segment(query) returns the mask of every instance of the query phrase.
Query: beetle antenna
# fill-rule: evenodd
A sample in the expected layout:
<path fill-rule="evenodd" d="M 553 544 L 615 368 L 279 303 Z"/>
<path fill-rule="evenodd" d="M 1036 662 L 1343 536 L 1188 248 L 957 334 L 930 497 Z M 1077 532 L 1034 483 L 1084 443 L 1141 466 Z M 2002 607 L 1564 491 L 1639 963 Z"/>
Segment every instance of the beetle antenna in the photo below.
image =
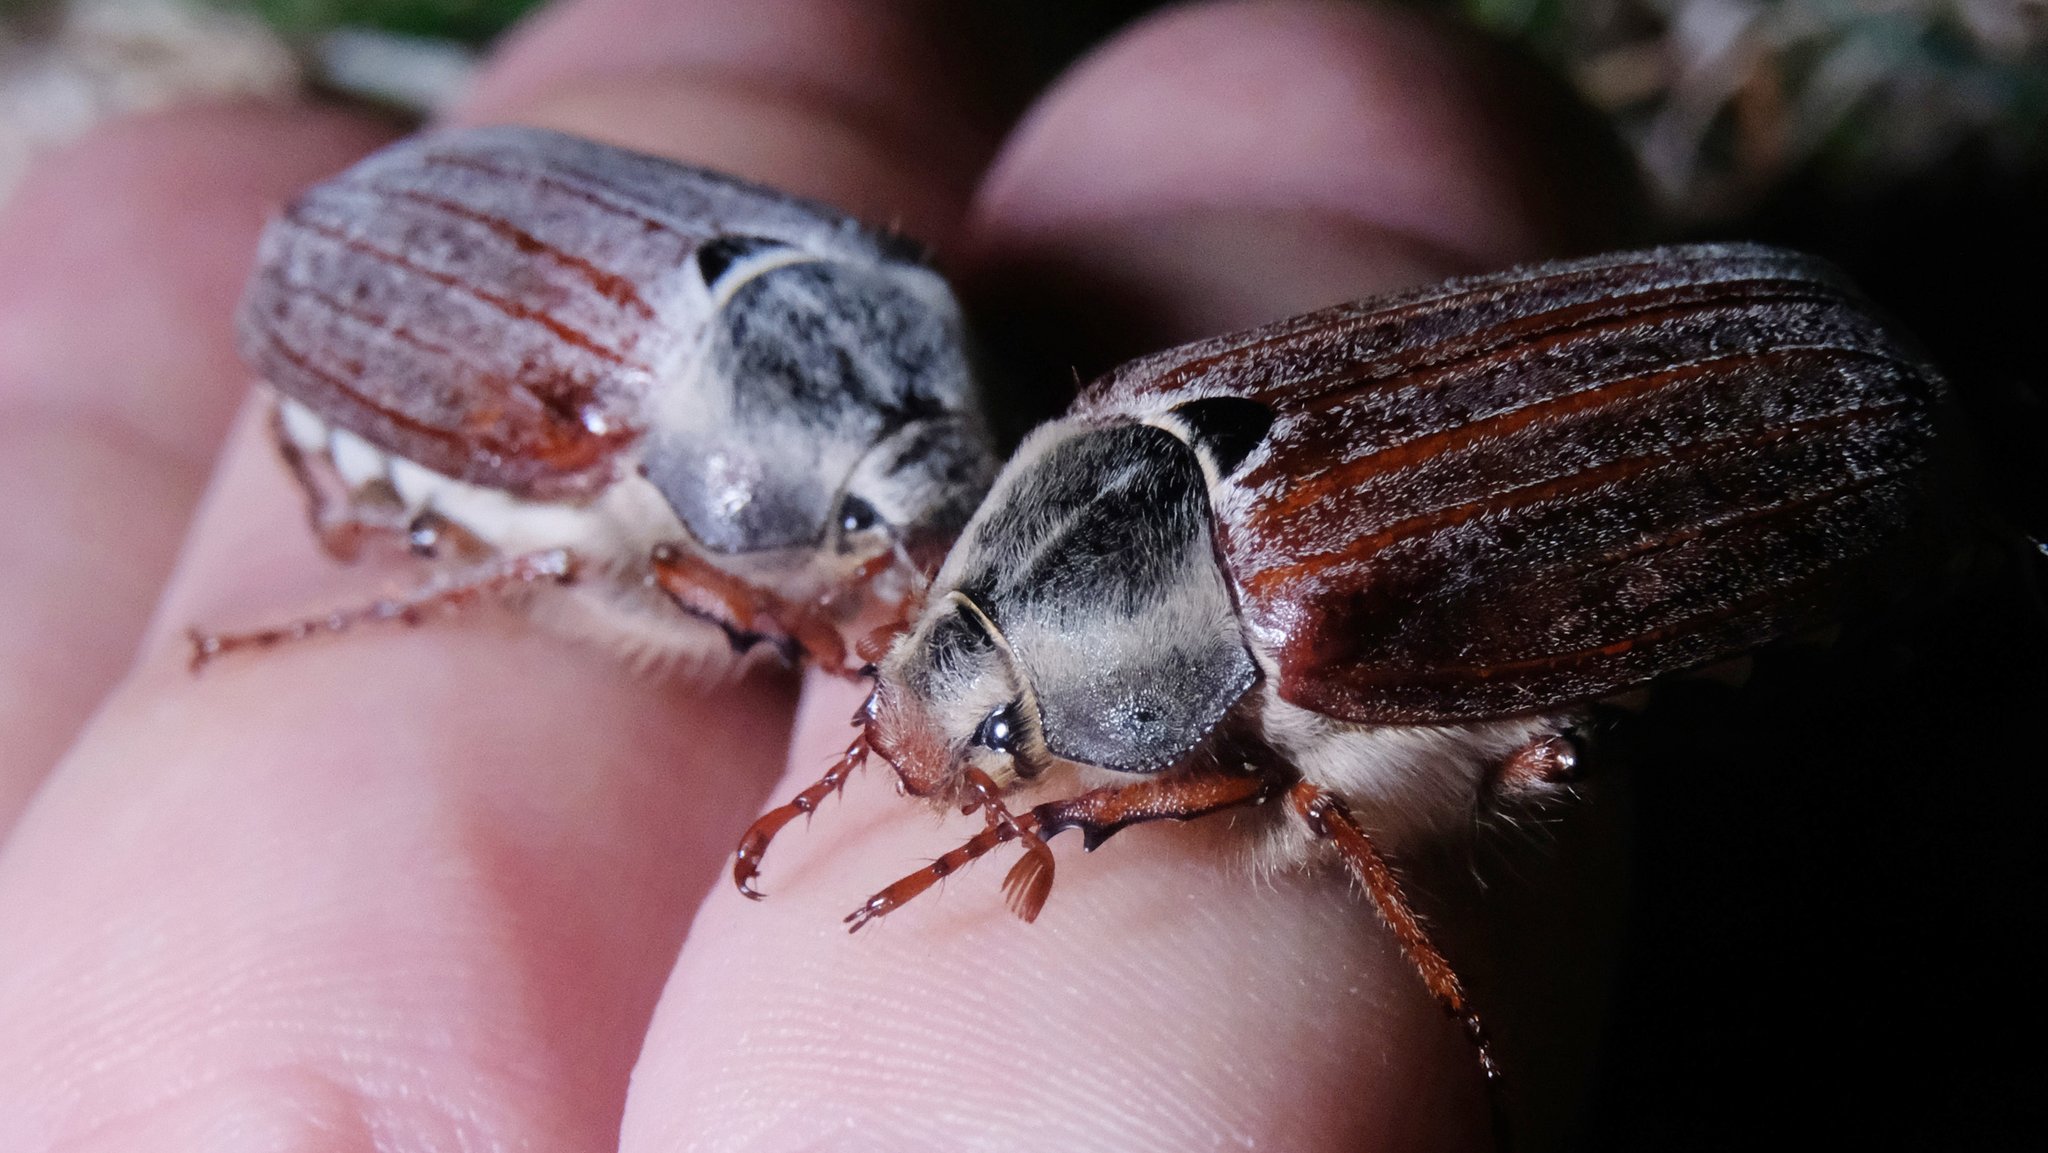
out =
<path fill-rule="evenodd" d="M 875 628 L 860 638 L 854 644 L 855 655 L 865 662 L 858 675 L 864 678 L 879 678 L 879 663 L 887 654 L 897 638 L 910 629 L 909 622 L 900 618 Z M 854 724 L 863 724 L 867 718 L 867 707 L 863 706 L 862 710 L 855 715 Z"/>
<path fill-rule="evenodd" d="M 902 537 L 893 535 L 890 543 L 892 553 L 896 562 L 908 575 L 913 591 L 921 595 L 929 585 L 929 580 L 912 558 Z"/>
<path fill-rule="evenodd" d="M 1008 908 L 1024 922 L 1033 922 L 1048 900 L 1054 877 L 1054 866 L 1049 847 L 1034 835 L 1026 840 L 1026 853 L 1014 864 L 1005 877 L 1002 888 Z"/>

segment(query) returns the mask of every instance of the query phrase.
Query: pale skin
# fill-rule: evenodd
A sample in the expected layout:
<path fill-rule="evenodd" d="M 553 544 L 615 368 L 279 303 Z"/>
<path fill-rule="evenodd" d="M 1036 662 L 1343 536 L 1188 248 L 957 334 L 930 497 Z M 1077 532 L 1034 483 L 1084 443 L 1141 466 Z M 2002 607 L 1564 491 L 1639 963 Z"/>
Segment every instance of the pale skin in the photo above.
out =
<path fill-rule="evenodd" d="M 378 592 L 402 572 L 336 568 L 313 547 L 297 497 L 242 397 L 227 317 L 264 212 L 378 142 L 382 129 L 326 111 L 212 108 L 107 130 L 42 168 L 0 217 L 0 492 L 0 658 L 0 995 L 0 1149 L 887 1149 L 1485 1148 L 1487 1114 L 1473 1058 L 1362 901 L 1330 872 L 1254 880 L 1220 862 L 1229 829 L 1163 826 L 1124 832 L 1093 856 L 1058 840 L 1059 884 L 1035 926 L 1012 920 L 997 895 L 1005 854 L 850 939 L 839 920 L 870 893 L 974 832 L 980 818 L 939 818 L 898 798 L 877 769 L 776 842 L 753 905 L 721 879 L 728 853 L 755 812 L 811 781 L 846 742 L 856 686 L 765 672 L 719 689 L 634 676 L 607 658 L 495 615 L 357 635 L 185 671 L 185 626 L 260 622 Z M 944 5 L 586 1 L 545 14 L 505 47 L 458 119 L 539 123 L 688 159 L 842 205 L 930 240 L 970 283 L 1025 264 L 1073 277 L 1075 296 L 1112 295 L 1120 355 L 1403 285 L 1549 254 L 1560 175 L 1502 121 L 1514 104 L 1497 70 L 1412 19 L 1336 4 L 1220 5 L 1181 10 L 1131 29 L 1072 69 L 1012 125 L 973 89 L 989 72 L 947 28 Z M 1599 821 L 1575 819 L 1483 901 L 1455 851 L 1424 898 L 1499 1033 L 1524 1131 L 1539 1139 L 1569 1107 L 1591 1009 L 1563 972 L 1585 968 L 1603 843 Z"/>

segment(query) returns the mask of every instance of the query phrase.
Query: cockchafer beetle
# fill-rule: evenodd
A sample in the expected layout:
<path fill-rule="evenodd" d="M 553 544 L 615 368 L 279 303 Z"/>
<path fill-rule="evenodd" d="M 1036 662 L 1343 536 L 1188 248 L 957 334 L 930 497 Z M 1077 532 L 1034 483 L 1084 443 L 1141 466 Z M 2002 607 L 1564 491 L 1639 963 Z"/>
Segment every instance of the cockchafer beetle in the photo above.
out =
<path fill-rule="evenodd" d="M 1555 792 L 1579 764 L 1574 734 L 1596 705 L 1664 676 L 1724 663 L 1771 641 L 1825 629 L 1863 603 L 1888 598 L 1932 519 L 1944 384 L 1829 265 L 1791 252 L 1734 245 L 1677 247 L 1542 265 L 1339 307 L 1138 359 L 1087 387 L 1067 416 L 1032 433 L 1004 469 L 879 667 L 852 746 L 819 783 L 760 819 L 740 843 L 734 879 L 749 896 L 770 838 L 798 814 L 811 812 L 873 753 L 891 763 L 909 794 L 983 814 L 987 827 L 931 865 L 883 889 L 846 919 L 855 930 L 1008 841 L 1026 850 L 1003 882 L 1011 909 L 1030 921 L 1048 898 L 1054 871 L 1048 838 L 1078 828 L 1090 849 L 1135 822 L 1252 812 L 1258 860 L 1276 866 L 1333 854 L 1362 885 L 1433 995 L 1465 1026 L 1491 1079 L 1498 1069 L 1461 982 L 1413 912 L 1385 855 L 1469 823 L 1477 809 Z M 1013 812 L 1003 798 L 1021 785 L 1063 778 L 1086 791 Z"/>
<path fill-rule="evenodd" d="M 651 659 L 760 644 L 845 672 L 848 637 L 895 618 L 974 508 L 997 464 L 969 363 L 961 313 L 948 286 L 908 245 L 818 205 L 715 173 L 565 135 L 515 126 L 431 132 L 397 143 L 300 196 L 267 228 L 238 319 L 242 354 L 274 396 L 272 425 L 327 552 L 350 560 L 366 539 L 392 539 L 448 568 L 418 593 L 251 634 L 194 635 L 194 661 L 381 619 L 418 620 L 427 610 L 558 583 L 569 588 L 534 602 L 564 627 Z"/>

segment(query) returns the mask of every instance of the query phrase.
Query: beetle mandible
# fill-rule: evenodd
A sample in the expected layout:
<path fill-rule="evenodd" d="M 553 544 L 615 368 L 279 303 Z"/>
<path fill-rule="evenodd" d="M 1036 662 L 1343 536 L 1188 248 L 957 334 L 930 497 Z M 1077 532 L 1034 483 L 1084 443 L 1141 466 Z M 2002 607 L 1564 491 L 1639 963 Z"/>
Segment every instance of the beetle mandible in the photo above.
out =
<path fill-rule="evenodd" d="M 238 320 L 243 354 L 274 397 L 272 425 L 326 551 L 349 560 L 367 539 L 395 540 L 446 569 L 418 593 L 255 633 L 193 636 L 195 666 L 223 652 L 337 630 L 365 620 L 417 620 L 428 610 L 563 584 L 567 593 L 535 600 L 559 626 L 653 658 L 762 645 L 845 672 L 849 637 L 895 617 L 985 491 L 996 463 L 953 294 L 908 245 L 816 204 L 686 165 L 536 128 L 486 127 L 427 133 L 395 144 L 302 195 L 266 230 Z"/>
<path fill-rule="evenodd" d="M 1727 661 L 1766 643 L 1822 629 L 1887 591 L 1893 560 L 1928 519 L 1944 384 L 1829 265 L 1765 246 L 1683 246 L 1537 266 L 1339 307 L 1138 359 L 1089 386 L 1066 416 L 1032 433 L 1005 467 L 879 668 L 853 744 L 819 783 L 760 819 L 741 841 L 733 873 L 749 896 L 771 836 L 841 786 L 872 753 L 891 763 L 909 794 L 984 815 L 985 827 L 964 844 L 879 892 L 846 919 L 857 930 L 1004 843 L 1024 848 L 1003 884 L 1013 911 L 1034 919 L 1054 880 L 1048 838 L 1078 828 L 1090 849 L 1136 822 L 1248 811 L 1266 864 L 1334 856 L 1360 882 L 1431 992 L 1465 1027 L 1490 1078 L 1498 1069 L 1462 982 L 1412 911 L 1387 855 L 1471 821 L 1476 809 L 1552 792 L 1578 768 L 1574 734 L 1594 705 L 1662 677 Z M 1054 779 L 1079 782 L 1080 793 L 1012 812 L 1011 790 Z"/>

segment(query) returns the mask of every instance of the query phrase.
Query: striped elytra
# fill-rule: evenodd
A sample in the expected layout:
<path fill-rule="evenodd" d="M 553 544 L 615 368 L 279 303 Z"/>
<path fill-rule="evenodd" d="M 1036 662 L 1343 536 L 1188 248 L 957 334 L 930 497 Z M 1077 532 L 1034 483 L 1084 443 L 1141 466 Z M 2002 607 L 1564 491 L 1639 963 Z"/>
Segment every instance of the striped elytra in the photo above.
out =
<path fill-rule="evenodd" d="M 702 339 L 711 299 L 693 257 L 706 244 L 735 234 L 772 241 L 813 258 L 917 267 L 906 246 L 817 205 L 718 174 L 564 135 L 520 128 L 487 128 L 419 135 L 384 150 L 294 200 L 265 234 L 239 319 L 244 356 L 264 380 L 334 421 L 439 473 L 532 496 L 580 494 L 607 483 L 615 454 L 647 428 L 649 392 L 667 386 Z"/>
<path fill-rule="evenodd" d="M 277 402 L 279 442 L 308 495 L 316 528 L 332 552 L 350 556 L 361 538 L 394 538 L 435 554 L 452 586 L 493 589 L 511 573 L 575 573 L 577 612 L 551 614 L 630 652 L 667 657 L 720 633 L 738 650 L 764 643 L 841 668 L 850 642 L 887 617 L 971 511 L 997 465 L 959 309 L 948 286 L 908 243 L 819 205 L 718 173 L 541 129 L 487 127 L 433 131 L 396 143 L 297 197 L 265 231 L 238 319 L 242 354 Z M 256 642 L 207 638 L 200 655 Z"/>
<path fill-rule="evenodd" d="M 1857 592 L 1859 569 L 1911 520 L 1931 451 L 1940 380 L 1831 268 L 1809 257 L 1753 246 L 1698 246 L 1590 259 L 1465 280 L 1397 298 L 1353 304 L 1127 364 L 1089 390 L 1076 408 L 1087 419 L 1139 418 L 1203 396 L 1237 396 L 1270 405 L 1276 416 L 1264 444 L 1212 494 L 1221 544 L 1254 647 L 1271 653 L 1283 699 L 1323 714 L 1359 722 L 1432 723 L 1529 713 L 1601 697 L 1831 621 Z"/>

